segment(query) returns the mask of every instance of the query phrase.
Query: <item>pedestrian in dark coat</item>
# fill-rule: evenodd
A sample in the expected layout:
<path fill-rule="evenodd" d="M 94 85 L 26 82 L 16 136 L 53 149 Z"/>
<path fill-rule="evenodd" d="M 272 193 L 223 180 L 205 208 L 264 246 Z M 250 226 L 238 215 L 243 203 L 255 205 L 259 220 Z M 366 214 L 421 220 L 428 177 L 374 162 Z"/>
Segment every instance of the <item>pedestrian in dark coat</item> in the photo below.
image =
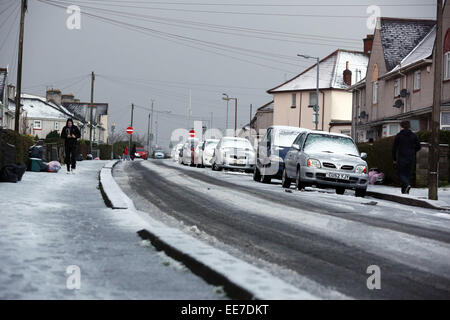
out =
<path fill-rule="evenodd" d="M 61 134 L 61 138 L 65 139 L 65 162 L 67 166 L 67 173 L 70 173 L 72 171 L 73 174 L 75 174 L 76 164 L 76 159 L 77 139 L 81 137 L 81 133 L 77 126 L 73 125 L 73 121 L 70 117 L 66 122 L 66 126 L 62 128 Z"/>
<path fill-rule="evenodd" d="M 415 163 L 416 157 L 416 152 L 420 150 L 421 146 L 418 138 L 416 134 L 410 130 L 410 121 L 404 121 L 399 125 L 403 128 L 396 136 L 394 142 L 392 150 L 392 154 L 394 165 L 397 169 L 398 175 L 400 179 L 401 183 L 401 190 L 403 194 L 408 194 L 411 188 L 410 183 L 410 179 L 413 167 Z"/>
<path fill-rule="evenodd" d="M 136 150 L 136 144 L 133 144 L 133 145 L 130 156 L 131 156 L 131 158 L 134 162 Z"/>

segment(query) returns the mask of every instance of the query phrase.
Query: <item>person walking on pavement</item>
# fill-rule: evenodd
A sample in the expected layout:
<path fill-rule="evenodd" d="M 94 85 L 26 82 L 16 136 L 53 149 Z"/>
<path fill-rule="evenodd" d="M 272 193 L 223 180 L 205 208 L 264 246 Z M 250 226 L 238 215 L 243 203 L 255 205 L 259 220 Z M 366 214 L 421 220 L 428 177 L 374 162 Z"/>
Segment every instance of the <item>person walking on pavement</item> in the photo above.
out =
<path fill-rule="evenodd" d="M 397 172 L 401 182 L 401 188 L 402 194 L 408 194 L 411 188 L 410 183 L 410 178 L 412 173 L 413 165 L 415 164 L 416 156 L 416 152 L 420 150 L 421 146 L 418 138 L 416 134 L 410 130 L 410 121 L 402 121 L 400 125 L 402 129 L 396 136 L 394 142 L 392 150 L 393 163 L 397 170 Z"/>
<path fill-rule="evenodd" d="M 81 134 L 79 128 L 73 124 L 73 119 L 69 118 L 66 123 L 66 126 L 62 128 L 61 134 L 61 138 L 65 139 L 65 160 L 67 167 L 67 175 L 71 172 L 75 175 L 76 163 L 76 159 L 77 139 L 81 137 Z"/>
<path fill-rule="evenodd" d="M 127 145 L 124 150 L 123 153 L 123 157 L 126 161 L 127 160 L 129 159 L 128 155 L 129 151 L 128 149 L 128 145 Z"/>
<path fill-rule="evenodd" d="M 131 151 L 131 155 L 130 155 L 132 160 L 134 161 L 136 152 L 136 144 L 133 144 L 132 150 Z"/>

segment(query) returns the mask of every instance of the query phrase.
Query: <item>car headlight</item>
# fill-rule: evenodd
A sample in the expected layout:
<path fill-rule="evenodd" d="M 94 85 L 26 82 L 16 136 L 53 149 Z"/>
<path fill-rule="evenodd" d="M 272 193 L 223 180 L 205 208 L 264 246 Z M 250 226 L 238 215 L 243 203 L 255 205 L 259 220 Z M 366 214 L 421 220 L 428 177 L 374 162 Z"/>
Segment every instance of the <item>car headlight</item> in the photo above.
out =
<path fill-rule="evenodd" d="M 273 155 L 273 154 L 269 156 L 269 160 L 272 162 L 277 162 L 282 163 L 284 162 L 282 158 L 276 155 Z"/>
<path fill-rule="evenodd" d="M 319 168 L 321 168 L 321 165 L 319 160 L 313 159 L 308 159 L 307 164 L 308 167 Z"/>
<path fill-rule="evenodd" d="M 358 165 L 357 167 L 356 165 L 355 172 L 355 173 L 360 174 L 366 174 L 367 172 L 367 166 L 363 165 Z"/>

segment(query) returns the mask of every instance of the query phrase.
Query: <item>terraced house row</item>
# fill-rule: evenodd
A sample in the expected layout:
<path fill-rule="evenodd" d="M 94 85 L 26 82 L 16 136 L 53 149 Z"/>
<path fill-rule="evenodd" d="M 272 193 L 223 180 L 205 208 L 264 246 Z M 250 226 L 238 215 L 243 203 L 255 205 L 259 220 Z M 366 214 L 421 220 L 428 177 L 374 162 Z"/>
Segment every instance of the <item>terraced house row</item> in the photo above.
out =
<path fill-rule="evenodd" d="M 441 129 L 450 131 L 450 6 L 446 0 L 443 11 L 443 23 L 442 34 L 436 35 L 436 21 L 432 20 L 403 19 L 395 18 L 379 18 L 375 31 L 368 44 L 370 51 L 366 77 L 349 88 L 353 95 L 352 112 L 352 136 L 358 142 L 372 141 L 398 134 L 401 120 L 409 120 L 413 131 L 426 130 L 431 130 L 431 113 L 433 101 L 434 77 L 434 44 L 437 36 L 442 37 L 443 47 L 443 60 L 441 110 Z"/>

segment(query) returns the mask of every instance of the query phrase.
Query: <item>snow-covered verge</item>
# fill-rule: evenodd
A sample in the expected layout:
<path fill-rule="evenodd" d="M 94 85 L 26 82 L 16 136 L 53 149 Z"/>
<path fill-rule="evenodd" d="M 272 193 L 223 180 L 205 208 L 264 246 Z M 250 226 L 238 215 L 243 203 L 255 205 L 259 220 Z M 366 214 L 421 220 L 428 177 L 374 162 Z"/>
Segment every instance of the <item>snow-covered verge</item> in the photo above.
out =
<path fill-rule="evenodd" d="M 403 198 L 406 200 L 417 200 L 429 204 L 431 208 L 434 208 L 442 210 L 450 210 L 450 188 L 438 188 L 438 200 L 428 200 L 428 189 L 424 188 L 412 188 L 409 194 L 401 194 L 401 188 L 381 185 L 368 185 L 368 191 Z"/>
<path fill-rule="evenodd" d="M 279 300 L 298 299 L 318 299 L 320 298 L 306 291 L 297 288 L 274 276 L 266 271 L 235 257 L 224 251 L 220 250 L 185 233 L 178 229 L 166 225 L 152 218 L 145 212 L 129 209 L 126 216 L 130 219 L 136 219 L 138 216 L 148 224 L 145 228 L 152 236 L 160 241 L 164 242 L 165 246 L 173 248 L 187 256 L 190 260 L 194 260 L 213 272 L 221 276 L 234 285 L 251 294 L 256 299 L 275 299 Z M 113 203 L 115 197 L 122 198 L 127 195 L 114 192 L 106 195 Z M 111 168 L 103 168 L 101 178 L 111 173 Z M 112 183 L 109 178 L 107 183 Z M 135 217 L 130 215 L 135 212 Z"/>
<path fill-rule="evenodd" d="M 148 226 L 132 212 L 125 210 L 113 210 L 106 207 L 98 187 L 99 172 L 106 162 L 100 161 L 84 161 L 78 163 L 76 175 L 66 175 L 64 169 L 57 173 L 44 173 L 26 172 L 22 181 L 16 184 L 0 183 L 0 198 L 2 205 L 0 212 L 0 299 L 223 299 L 224 295 L 218 291 L 216 287 L 209 285 L 176 262 L 158 252 L 137 236 L 136 231 Z M 80 271 L 80 289 L 71 289 L 67 287 L 67 281 L 73 279 L 73 268 L 70 274 L 66 273 L 68 266 L 78 266 Z"/>

